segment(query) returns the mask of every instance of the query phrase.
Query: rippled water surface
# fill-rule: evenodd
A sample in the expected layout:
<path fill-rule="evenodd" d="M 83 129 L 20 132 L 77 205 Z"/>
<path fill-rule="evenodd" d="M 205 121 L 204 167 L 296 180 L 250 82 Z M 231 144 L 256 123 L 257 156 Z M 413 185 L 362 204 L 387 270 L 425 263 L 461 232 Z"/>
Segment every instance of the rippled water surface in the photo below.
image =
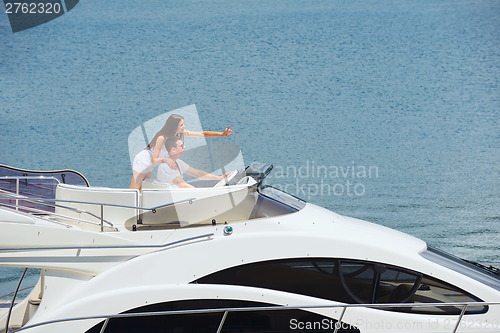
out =
<path fill-rule="evenodd" d="M 0 163 L 30 169 L 75 169 L 86 175 L 94 186 L 128 186 L 131 171 L 126 137 L 139 124 L 169 110 L 196 103 L 205 130 L 220 130 L 230 123 L 236 134 L 226 140 L 241 146 L 245 160 L 274 163 L 275 171 L 269 182 L 309 201 L 344 214 L 372 221 L 416 236 L 440 248 L 459 256 L 482 261 L 500 261 L 499 159 L 500 2 L 496 1 L 254 1 L 149 1 L 87 0 L 59 19 L 20 33 L 11 33 L 5 13 L 0 15 Z M 1 269 L 0 286 L 13 279 L 16 272 Z"/>

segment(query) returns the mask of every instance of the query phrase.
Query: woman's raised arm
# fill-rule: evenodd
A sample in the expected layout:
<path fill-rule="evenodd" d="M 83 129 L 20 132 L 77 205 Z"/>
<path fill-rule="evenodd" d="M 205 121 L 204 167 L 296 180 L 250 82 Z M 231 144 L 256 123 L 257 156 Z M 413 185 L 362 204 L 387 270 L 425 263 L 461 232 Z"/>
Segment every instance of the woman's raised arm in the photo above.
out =
<path fill-rule="evenodd" d="M 211 131 L 203 131 L 199 132 L 184 130 L 184 136 L 191 137 L 210 137 L 208 138 L 215 137 L 226 137 L 231 135 L 234 134 L 234 131 L 230 129 L 230 128 L 229 124 L 228 126 L 223 132 Z"/>
<path fill-rule="evenodd" d="M 166 138 L 165 137 L 160 135 L 157 139 L 154 148 L 152 155 L 152 165 L 156 165 L 160 163 L 167 163 L 172 170 L 176 170 L 177 168 L 177 164 L 171 159 L 167 157 L 160 157 L 161 149 L 163 148 L 161 147 L 165 145 Z"/>

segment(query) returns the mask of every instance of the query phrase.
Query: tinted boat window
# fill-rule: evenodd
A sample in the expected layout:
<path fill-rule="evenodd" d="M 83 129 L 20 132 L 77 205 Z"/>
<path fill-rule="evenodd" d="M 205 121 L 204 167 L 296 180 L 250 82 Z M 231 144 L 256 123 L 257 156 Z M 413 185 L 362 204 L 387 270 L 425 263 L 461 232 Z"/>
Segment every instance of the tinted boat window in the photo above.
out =
<path fill-rule="evenodd" d="M 292 310 L 279 310 L 230 312 L 225 321 L 221 332 L 226 333 L 246 332 L 259 333 L 271 333 L 303 331 L 314 333 L 334 332 L 337 321 L 317 314 L 301 310 L 290 309 Z M 126 318 L 116 318 L 110 320 L 104 332 L 110 333 L 216 333 L 222 319 L 223 311 L 212 313 L 206 313 L 145 316 Z M 187 310 L 256 307 L 274 306 L 272 304 L 235 300 L 212 300 L 186 300 L 161 303 L 141 307 L 125 312 L 129 313 L 138 313 Z M 339 333 L 360 333 L 359 329 L 345 324 L 340 326 Z M 103 324 L 99 323 L 85 333 L 100 333 Z"/>
<path fill-rule="evenodd" d="M 352 304 L 417 303 L 434 303 L 477 302 L 482 300 L 456 287 L 423 274 L 402 268 L 373 262 L 354 260 L 313 258 L 301 258 L 269 261 L 249 264 L 234 267 L 208 275 L 192 283 L 237 285 L 271 289 Z M 419 307 L 412 307 L 380 308 L 386 310 L 404 312 L 432 314 L 460 314 L 462 308 L 458 306 Z M 468 307 L 466 314 L 483 313 L 489 310 L 487 306 Z"/>
<path fill-rule="evenodd" d="M 473 302 L 480 302 L 480 299 L 469 294 L 452 285 L 427 276 L 424 276 L 418 289 L 412 296 L 408 303 L 434 303 Z M 435 307 L 415 307 L 410 310 L 416 313 L 441 314 L 460 314 L 462 307 L 458 306 L 437 306 Z M 467 309 L 466 314 L 474 314 L 487 312 L 488 306 L 468 306 Z"/>
<path fill-rule="evenodd" d="M 256 263 L 239 266 L 218 272 L 197 280 L 195 283 L 212 284 L 221 284 L 247 286 L 263 288 L 295 293 L 320 298 L 333 299 L 348 303 L 354 303 L 353 299 L 346 293 L 338 276 L 336 260 L 314 259 L 316 260 L 300 259 L 295 260 L 280 260 Z"/>
<path fill-rule="evenodd" d="M 408 300 L 419 286 L 421 279 L 420 275 L 392 268 L 388 268 L 383 272 L 381 274 L 374 303 L 402 303 L 408 301 Z"/>
<path fill-rule="evenodd" d="M 396 269 L 388 265 L 366 262 L 347 260 L 340 260 L 340 275 L 347 291 L 357 303 L 399 303 L 407 301 L 415 291 L 420 280 L 420 276 L 401 269 Z"/>
<path fill-rule="evenodd" d="M 359 303 L 372 303 L 371 291 L 375 273 L 371 264 L 361 262 L 345 261 L 341 261 L 341 273 L 342 281 L 346 290 L 353 299 Z"/>

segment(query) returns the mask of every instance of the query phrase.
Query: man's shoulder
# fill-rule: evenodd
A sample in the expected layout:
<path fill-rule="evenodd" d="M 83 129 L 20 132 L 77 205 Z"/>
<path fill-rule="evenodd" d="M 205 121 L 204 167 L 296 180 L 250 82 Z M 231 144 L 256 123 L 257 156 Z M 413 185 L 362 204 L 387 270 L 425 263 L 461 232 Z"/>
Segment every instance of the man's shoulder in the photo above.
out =
<path fill-rule="evenodd" d="M 158 173 L 161 174 L 172 174 L 176 172 L 177 172 L 177 170 L 173 170 L 167 163 L 161 163 L 158 167 Z"/>
<path fill-rule="evenodd" d="M 160 163 L 159 167 L 158 165 L 158 170 L 161 170 L 166 172 L 171 171 L 173 171 L 170 166 L 166 163 Z"/>
<path fill-rule="evenodd" d="M 156 176 L 157 180 L 164 183 L 168 183 L 172 182 L 172 180 L 178 176 L 179 176 L 178 172 L 176 170 L 172 170 L 166 163 L 161 163 L 159 167 L 158 166 L 158 171 Z"/>
<path fill-rule="evenodd" d="M 176 159 L 178 160 L 176 161 L 180 168 L 181 167 L 183 169 L 187 169 L 191 166 L 190 165 L 180 159 Z"/>

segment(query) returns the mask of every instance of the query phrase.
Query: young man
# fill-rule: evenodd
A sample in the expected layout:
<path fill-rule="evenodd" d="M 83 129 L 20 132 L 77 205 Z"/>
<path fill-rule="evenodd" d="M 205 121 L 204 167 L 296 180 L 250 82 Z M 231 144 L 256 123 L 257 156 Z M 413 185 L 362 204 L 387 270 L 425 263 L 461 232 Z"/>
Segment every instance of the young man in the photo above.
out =
<path fill-rule="evenodd" d="M 191 167 L 186 163 L 178 158 L 183 155 L 185 151 L 184 142 L 178 137 L 171 137 L 166 140 L 165 145 L 169 156 L 178 166 L 177 170 L 171 169 L 169 165 L 165 163 L 161 163 L 157 172 L 157 181 L 170 184 L 172 187 L 187 188 L 191 188 L 195 187 L 186 182 L 183 178 L 184 173 L 200 179 L 211 180 L 222 180 L 228 173 L 221 176 L 217 176 Z"/>

